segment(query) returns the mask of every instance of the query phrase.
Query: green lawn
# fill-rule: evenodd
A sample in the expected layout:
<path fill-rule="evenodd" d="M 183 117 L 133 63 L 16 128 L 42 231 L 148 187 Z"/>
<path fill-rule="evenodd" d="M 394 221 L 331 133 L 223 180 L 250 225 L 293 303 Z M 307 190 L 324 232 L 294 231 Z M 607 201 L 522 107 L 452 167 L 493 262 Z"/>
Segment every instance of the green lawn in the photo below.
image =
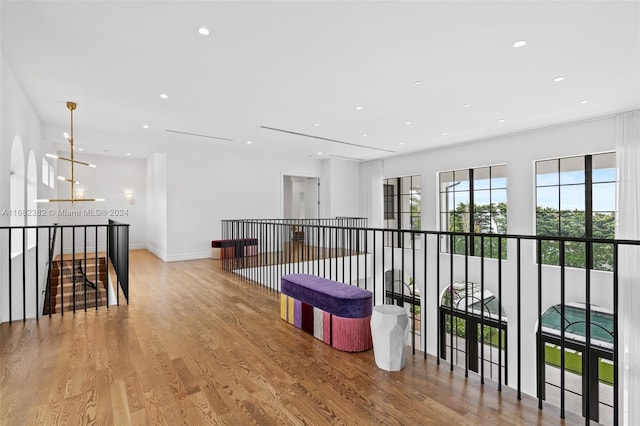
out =
<path fill-rule="evenodd" d="M 582 375 L 582 355 L 571 352 L 565 352 L 565 369 L 576 374 Z M 546 345 L 545 348 L 545 363 L 559 368 L 561 364 L 560 356 L 561 352 L 559 347 L 551 346 Z M 599 380 L 609 385 L 613 385 L 613 365 L 601 360 L 599 362 Z"/>

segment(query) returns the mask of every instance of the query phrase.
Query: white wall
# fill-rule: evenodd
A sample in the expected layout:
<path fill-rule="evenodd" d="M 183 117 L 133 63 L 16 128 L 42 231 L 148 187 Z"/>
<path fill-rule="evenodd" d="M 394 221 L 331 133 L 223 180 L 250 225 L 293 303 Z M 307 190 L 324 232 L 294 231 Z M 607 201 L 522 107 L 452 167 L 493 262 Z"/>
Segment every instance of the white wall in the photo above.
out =
<path fill-rule="evenodd" d="M 245 150 L 255 148 L 255 144 L 250 147 L 233 145 L 229 146 L 206 141 L 191 143 L 187 146 L 171 146 L 167 153 L 167 260 L 179 260 L 209 257 L 211 240 L 221 238 L 221 220 L 243 218 L 283 218 L 283 176 L 321 176 L 320 162 L 312 158 L 302 160 L 281 152 L 276 153 L 265 150 L 258 154 L 254 151 L 249 152 Z"/>
<path fill-rule="evenodd" d="M 41 160 L 45 153 L 54 151 L 54 146 L 42 140 L 41 133 L 41 121 L 6 60 L 2 56 L 0 66 L 0 112 L 0 213 L 0 226 L 9 226 L 11 214 L 16 214 L 10 210 L 10 158 L 12 142 L 16 135 L 21 139 L 23 147 L 24 169 L 27 170 L 27 161 L 32 150 L 35 155 L 38 181 L 37 190 L 38 198 L 50 198 L 54 192 L 42 183 L 41 170 Z M 35 271 L 32 266 L 35 262 L 35 249 L 31 249 L 11 260 L 12 264 L 13 285 L 11 293 L 11 300 L 9 300 L 9 284 L 6 272 L 8 268 L 8 231 L 0 231 L 0 302 L 0 322 L 8 321 L 10 302 L 13 319 L 23 314 L 22 266 L 23 258 L 27 266 L 26 280 L 29 284 L 26 290 L 27 317 L 35 316 L 36 282 Z M 37 217 L 38 225 L 46 225 L 53 222 L 53 218 L 47 215 Z M 45 250 L 40 250 L 40 263 L 44 262 L 46 254 Z M 38 280 L 40 290 L 44 275 L 42 271 Z M 26 181 L 22 190 L 26 201 Z"/>
<path fill-rule="evenodd" d="M 305 181 L 305 188 L 303 189 L 305 193 L 305 203 L 303 207 L 305 211 L 305 219 L 313 219 L 318 218 L 318 203 L 320 194 L 319 193 L 319 178 L 307 178 Z"/>
<path fill-rule="evenodd" d="M 384 178 L 409 175 L 422 175 L 422 228 L 429 230 L 438 230 L 438 172 L 498 164 L 507 164 L 508 194 L 508 233 L 535 235 L 535 181 L 534 162 L 538 160 L 615 150 L 615 118 L 600 119 L 496 138 L 440 149 L 425 151 L 383 160 Z M 523 244 L 522 259 L 522 307 L 523 355 L 523 389 L 530 394 L 535 394 L 535 342 L 533 338 L 537 320 L 537 275 L 533 244 Z M 611 274 L 595 272 L 592 278 L 592 303 L 611 308 Z M 516 292 L 514 283 L 512 279 L 503 283 L 503 305 L 510 322 L 508 339 L 512 342 L 516 341 Z M 545 266 L 543 270 L 544 282 L 548 283 L 543 292 L 543 311 L 553 304 L 559 303 L 559 290 L 555 288 L 559 278 L 559 267 Z M 567 301 L 584 301 L 583 290 L 584 270 L 567 268 Z M 429 325 L 427 346 L 430 353 L 436 353 L 436 309 L 429 309 L 425 323 Z M 515 277 L 515 245 L 509 244 L 509 258 L 503 266 L 505 276 Z M 423 292 L 425 299 L 432 303 L 439 298 L 434 279 L 427 279 L 427 289 Z M 456 259 L 453 281 L 464 279 L 464 266 Z M 478 262 L 474 258 L 470 262 L 470 280 L 478 282 Z M 516 350 L 509 352 L 509 366 L 516 368 Z M 497 281 L 488 279 L 487 288 L 497 295 Z M 429 256 L 428 271 L 435 271 L 435 256 Z M 447 267 L 441 280 L 441 291 L 449 280 Z M 422 257 L 418 255 L 417 270 L 422 268 Z M 443 258 L 444 265 L 449 265 L 448 255 Z M 431 244 L 429 249 L 432 254 L 435 250 L 435 245 Z M 375 187 L 383 182 L 369 182 Z"/>
<path fill-rule="evenodd" d="M 147 186 L 146 165 L 146 159 L 85 154 L 81 152 L 75 152 L 75 159 L 95 164 L 95 168 L 78 165 L 74 167 L 75 179 L 80 183 L 74 188 L 84 190 L 84 198 L 104 198 L 105 202 L 83 202 L 71 204 L 67 203 L 59 203 L 51 204 L 60 214 L 57 219 L 61 225 L 84 225 L 107 224 L 109 219 L 130 225 L 129 230 L 129 248 L 134 249 L 141 249 L 146 247 Z M 61 181 L 56 181 L 57 198 L 67 198 L 71 196 L 69 183 Z M 65 177 L 70 176 L 70 170 L 67 162 L 61 162 L 58 166 L 58 174 Z M 133 197 L 131 204 L 126 201 L 124 191 L 132 191 Z M 105 241 L 98 241 L 99 250 L 103 250 Z M 68 156 L 68 152 L 60 152 L 61 156 Z M 88 246 L 95 238 L 88 238 Z"/>
<path fill-rule="evenodd" d="M 359 189 L 360 167 L 357 161 L 332 158 L 325 161 L 324 169 L 325 171 L 324 193 L 327 198 L 327 205 L 323 210 L 321 202 L 321 211 L 325 212 L 324 217 L 332 217 L 341 216 L 356 217 L 360 214 L 359 195 Z"/>
<path fill-rule="evenodd" d="M 383 220 L 384 202 L 382 182 L 383 178 L 383 160 L 376 160 L 360 164 L 359 180 L 360 206 L 359 216 L 368 218 L 368 227 L 378 228 L 383 226 Z"/>
<path fill-rule="evenodd" d="M 167 157 L 166 153 L 156 153 L 150 155 L 147 160 L 147 174 L 146 178 L 147 192 L 146 233 L 146 243 L 147 249 L 165 261 L 167 253 Z"/>

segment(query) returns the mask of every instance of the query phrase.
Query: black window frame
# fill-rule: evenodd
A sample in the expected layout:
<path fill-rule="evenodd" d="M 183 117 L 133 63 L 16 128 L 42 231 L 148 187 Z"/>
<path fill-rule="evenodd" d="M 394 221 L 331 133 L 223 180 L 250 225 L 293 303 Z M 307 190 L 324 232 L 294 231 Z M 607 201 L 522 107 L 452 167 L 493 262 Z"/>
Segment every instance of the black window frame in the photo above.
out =
<path fill-rule="evenodd" d="M 535 210 L 535 234 L 540 237 L 551 236 L 559 236 L 583 238 L 594 238 L 594 213 L 611 213 L 614 225 L 614 235 L 610 235 L 611 239 L 615 238 L 615 221 L 618 210 L 594 211 L 594 202 L 593 193 L 594 185 L 605 184 L 615 184 L 615 192 L 619 183 L 617 172 L 615 180 L 600 181 L 594 182 L 593 157 L 604 155 L 613 156 L 615 165 L 615 150 L 601 153 L 578 155 L 535 161 L 535 174 L 536 180 L 535 191 L 536 195 Z M 562 188 L 584 185 L 584 208 L 582 214 L 584 218 L 584 232 L 580 235 L 572 235 L 563 228 L 563 217 L 580 213 L 575 211 L 571 212 L 563 210 Z M 556 213 L 557 217 L 557 228 L 555 234 L 540 233 L 540 218 L 549 213 L 539 211 L 539 188 L 553 188 L 558 187 L 558 197 Z M 580 265 L 571 262 L 564 266 L 582 269 L 611 270 L 594 263 L 594 250 L 603 249 L 601 244 L 594 243 L 591 250 L 586 249 L 585 243 L 575 242 L 566 242 L 565 247 L 565 253 L 570 250 L 580 250 L 580 247 L 584 247 L 584 264 Z M 575 159 L 583 159 L 583 166 L 584 178 L 583 182 L 573 183 L 562 183 L 562 162 Z M 557 183 L 540 185 L 538 181 L 540 163 L 557 162 Z M 556 246 L 559 253 L 559 245 L 557 241 L 548 241 L 541 241 L 543 257 L 541 260 L 542 264 L 559 266 L 559 261 L 555 262 L 543 259 L 551 246 Z M 609 239 L 609 237 L 598 236 L 598 238 Z M 611 247 L 611 256 L 613 256 L 613 248 Z"/>
<path fill-rule="evenodd" d="M 450 231 L 450 215 L 455 214 L 455 204 L 453 212 L 449 210 L 449 195 L 468 191 L 468 211 L 464 213 L 468 218 L 468 232 L 491 235 L 493 233 L 475 229 L 476 221 L 475 196 L 477 191 L 489 191 L 489 199 L 490 219 L 495 215 L 490 211 L 493 205 L 492 196 L 493 191 L 504 190 L 506 195 L 508 188 L 508 180 L 506 174 L 506 164 L 496 164 L 494 165 L 446 171 L 439 173 L 439 204 L 440 230 L 445 231 Z M 465 236 L 453 236 L 454 245 L 453 250 L 449 247 L 450 237 L 443 236 L 442 252 L 464 255 L 466 251 L 457 246 L 466 247 L 467 254 L 471 256 L 481 256 L 491 258 L 507 259 L 507 248 L 506 239 L 502 238 L 501 242 L 497 241 L 499 237 L 473 237 L 474 242 L 464 243 Z M 475 173 L 485 169 L 489 169 L 489 188 L 475 188 Z M 493 170 L 502 167 L 505 181 L 504 187 L 493 187 Z M 463 181 L 456 181 L 456 173 L 467 174 L 468 189 L 459 190 L 455 187 Z M 443 178 L 444 173 L 453 173 L 452 185 L 447 186 L 443 192 Z M 505 228 L 508 221 L 508 201 L 505 195 Z M 484 240 L 485 250 L 480 247 L 475 247 Z M 448 224 L 449 229 L 443 229 Z M 498 253 L 498 246 L 502 254 Z M 443 194 L 446 201 L 443 203 Z M 444 216 L 447 220 L 443 221 Z"/>

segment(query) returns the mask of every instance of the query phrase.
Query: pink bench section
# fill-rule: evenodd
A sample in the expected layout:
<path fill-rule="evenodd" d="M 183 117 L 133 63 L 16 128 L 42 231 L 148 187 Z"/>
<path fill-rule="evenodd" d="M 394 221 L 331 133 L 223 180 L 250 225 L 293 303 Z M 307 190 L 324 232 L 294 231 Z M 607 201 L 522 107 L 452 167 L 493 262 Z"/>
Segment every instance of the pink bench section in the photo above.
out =
<path fill-rule="evenodd" d="M 330 345 L 340 350 L 352 352 L 369 350 L 373 347 L 371 335 L 370 324 L 372 310 L 372 293 L 367 290 L 315 276 L 306 274 L 292 274 L 281 277 L 281 318 Z"/>

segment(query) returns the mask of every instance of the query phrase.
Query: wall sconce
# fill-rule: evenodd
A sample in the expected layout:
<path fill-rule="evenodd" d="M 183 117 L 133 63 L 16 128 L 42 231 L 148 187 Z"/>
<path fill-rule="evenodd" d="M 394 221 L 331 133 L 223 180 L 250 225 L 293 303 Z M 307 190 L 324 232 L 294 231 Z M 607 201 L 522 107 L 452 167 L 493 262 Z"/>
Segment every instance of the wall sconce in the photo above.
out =
<path fill-rule="evenodd" d="M 132 204 L 133 198 L 133 192 L 128 190 L 126 191 L 124 191 L 124 197 L 126 201 L 128 204 Z"/>

